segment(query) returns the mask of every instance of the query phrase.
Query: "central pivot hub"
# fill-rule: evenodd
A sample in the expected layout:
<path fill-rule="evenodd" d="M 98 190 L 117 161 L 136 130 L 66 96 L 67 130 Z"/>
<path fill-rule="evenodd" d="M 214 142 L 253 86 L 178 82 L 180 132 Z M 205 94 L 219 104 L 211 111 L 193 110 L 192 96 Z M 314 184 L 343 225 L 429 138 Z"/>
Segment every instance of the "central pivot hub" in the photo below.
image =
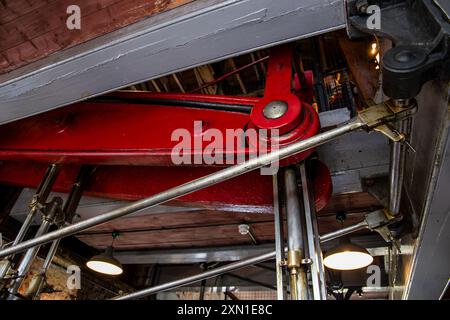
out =
<path fill-rule="evenodd" d="M 288 109 L 288 105 L 285 101 L 277 100 L 278 101 L 273 101 L 269 103 L 264 107 L 263 112 L 264 116 L 268 119 L 277 119 L 281 117 L 286 113 Z"/>

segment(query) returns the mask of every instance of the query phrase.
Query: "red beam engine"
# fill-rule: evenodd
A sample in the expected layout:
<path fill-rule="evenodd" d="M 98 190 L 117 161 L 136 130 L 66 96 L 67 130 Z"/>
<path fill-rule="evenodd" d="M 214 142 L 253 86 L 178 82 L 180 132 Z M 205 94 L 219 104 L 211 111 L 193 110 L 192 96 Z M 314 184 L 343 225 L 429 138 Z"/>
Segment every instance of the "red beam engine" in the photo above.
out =
<path fill-rule="evenodd" d="M 88 164 L 98 166 L 85 193 L 92 195 L 117 199 L 133 200 L 143 198 L 218 170 L 223 166 L 277 147 L 281 148 L 294 142 L 311 137 L 320 131 L 319 117 L 310 105 L 312 98 L 312 73 L 293 72 L 293 50 L 288 45 L 272 49 L 269 60 L 264 98 L 235 97 L 193 94 L 165 94 L 141 92 L 117 92 L 92 101 L 82 102 L 41 114 L 0 127 L 0 183 L 36 188 L 49 163 L 59 163 L 64 166 L 55 186 L 55 191 L 68 192 L 81 165 Z M 180 198 L 181 203 L 214 209 L 253 212 L 272 212 L 272 177 L 256 171 Z M 327 203 L 331 195 L 331 180 L 328 168 L 317 160 L 312 170 L 316 210 L 322 209 Z M 310 156 L 311 150 L 280 162 L 282 166 L 298 162 Z M 257 139 L 252 139 L 250 132 L 257 132 Z M 177 160 L 174 164 L 174 152 L 178 147 Z M 176 162 L 184 158 L 183 164 Z"/>

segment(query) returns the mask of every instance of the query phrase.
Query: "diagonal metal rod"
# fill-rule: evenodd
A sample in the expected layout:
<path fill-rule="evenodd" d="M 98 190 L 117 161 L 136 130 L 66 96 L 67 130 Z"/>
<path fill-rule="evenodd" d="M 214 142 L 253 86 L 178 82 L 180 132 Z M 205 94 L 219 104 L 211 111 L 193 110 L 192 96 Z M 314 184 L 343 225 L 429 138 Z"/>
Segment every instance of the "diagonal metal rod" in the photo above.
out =
<path fill-rule="evenodd" d="M 53 185 L 59 174 L 60 166 L 56 164 L 51 164 L 47 169 L 42 180 L 37 189 L 32 201 L 30 205 L 30 210 L 17 235 L 12 245 L 15 246 L 22 242 L 32 223 L 38 211 L 38 204 L 45 203 L 51 191 Z M 4 278 L 8 272 L 11 266 L 14 257 L 12 255 L 0 268 L 0 279 Z"/>
<path fill-rule="evenodd" d="M 153 287 L 148 288 L 132 293 L 126 295 L 113 298 L 113 300 L 119 300 L 138 299 L 150 295 L 176 288 L 180 287 L 227 273 L 228 272 L 233 271 L 246 266 L 257 265 L 258 263 L 276 258 L 278 254 L 278 250 L 275 251 L 256 256 L 220 267 L 189 277 L 180 279 Z M 359 223 L 349 228 L 341 229 L 321 236 L 321 242 L 329 241 L 359 230 L 361 230 L 362 223 Z M 285 247 L 282 252 L 287 252 L 289 248 Z"/>
<path fill-rule="evenodd" d="M 214 173 L 200 178 L 173 188 L 114 210 L 60 229 L 21 243 L 15 246 L 4 249 L 0 251 L 0 258 L 19 252 L 38 245 L 44 244 L 63 237 L 69 236 L 111 220 L 155 206 L 202 189 L 219 183 L 268 165 L 290 156 L 318 146 L 345 134 L 365 127 L 367 124 L 357 117 L 341 126 L 288 146 L 250 160 L 249 161 L 226 168 Z"/>
<path fill-rule="evenodd" d="M 367 220 L 365 220 L 356 224 L 343 228 L 337 230 L 320 236 L 320 243 L 324 243 L 335 239 L 349 234 L 355 232 L 362 230 L 368 229 L 368 225 L 366 221 Z"/>
<path fill-rule="evenodd" d="M 114 298 L 114 300 L 123 300 L 136 299 L 160 292 L 183 286 L 197 282 L 206 279 L 214 277 L 248 266 L 252 265 L 269 260 L 274 259 L 276 255 L 276 251 L 272 251 L 267 253 L 244 260 L 222 266 L 199 274 L 177 280 L 142 290 L 126 295 Z"/>
<path fill-rule="evenodd" d="M 95 167 L 83 165 L 80 170 L 76 180 L 74 183 L 63 208 L 64 224 L 71 224 L 82 196 L 83 191 L 88 181 L 90 176 L 95 169 Z M 44 262 L 38 274 L 34 277 L 25 294 L 25 297 L 30 298 L 34 300 L 38 298 L 43 288 L 45 278 L 55 256 L 61 239 L 58 239 L 53 241 L 48 251 Z"/>

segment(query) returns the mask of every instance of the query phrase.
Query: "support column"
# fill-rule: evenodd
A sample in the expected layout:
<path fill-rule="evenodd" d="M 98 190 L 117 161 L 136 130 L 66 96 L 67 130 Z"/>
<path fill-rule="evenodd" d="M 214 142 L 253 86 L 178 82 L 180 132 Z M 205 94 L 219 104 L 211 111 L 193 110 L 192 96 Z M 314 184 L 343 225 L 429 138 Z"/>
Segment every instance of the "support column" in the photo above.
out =
<path fill-rule="evenodd" d="M 47 199 L 50 193 L 52 187 L 58 176 L 60 170 L 60 166 L 55 164 L 50 165 L 45 173 L 43 178 L 37 189 L 35 194 L 30 204 L 30 210 L 15 239 L 12 245 L 13 246 L 17 245 L 22 242 L 32 223 L 39 208 Z M 0 269 L 0 281 L 4 284 L 4 279 L 8 272 L 11 267 L 11 263 L 14 257 L 13 255 L 8 257 L 6 261 Z"/>
<path fill-rule="evenodd" d="M 12 285 L 8 290 L 10 294 L 7 300 L 15 300 L 17 299 L 16 295 L 26 276 L 41 246 L 37 246 L 27 250 L 20 263 L 17 269 L 17 276 Z M 54 197 L 52 201 L 46 206 L 45 211 L 41 225 L 36 233 L 35 237 L 41 236 L 47 233 L 51 225 L 53 224 L 60 214 L 62 205 L 62 199 L 58 197 Z"/>
<path fill-rule="evenodd" d="M 71 224 L 74 217 L 85 187 L 88 181 L 88 180 L 94 169 L 92 166 L 83 165 L 81 168 L 76 180 L 72 186 L 72 188 L 62 210 L 63 219 L 59 225 L 58 223 L 58 228 Z M 46 258 L 40 271 L 31 281 L 29 286 L 24 296 L 31 299 L 38 299 L 43 286 L 46 274 L 51 265 L 58 248 L 61 238 L 53 241 L 47 254 Z"/>
<path fill-rule="evenodd" d="M 311 192 L 311 187 L 307 172 L 307 165 L 303 161 L 299 166 L 301 181 L 303 200 L 305 218 L 306 236 L 307 239 L 306 246 L 307 255 L 310 261 L 310 268 L 312 284 L 312 298 L 315 300 L 326 300 L 326 286 L 323 261 L 317 222 L 316 215 L 313 204 L 314 202 L 313 195 Z"/>
<path fill-rule="evenodd" d="M 285 185 L 286 207 L 287 229 L 288 244 L 287 265 L 290 275 L 290 280 L 291 298 L 294 300 L 308 300 L 308 292 L 306 271 L 301 262 L 304 257 L 305 250 L 303 225 L 301 212 L 303 212 L 300 201 L 296 172 L 295 167 L 290 167 L 285 169 L 284 175 Z"/>
<path fill-rule="evenodd" d="M 276 274 L 277 296 L 278 300 L 286 300 L 286 288 L 284 278 L 284 269 L 283 267 L 285 259 L 285 251 L 284 249 L 285 245 L 284 241 L 283 224 L 282 216 L 280 210 L 279 186 L 278 181 L 278 174 L 273 175 L 273 186 L 274 208 L 275 239 L 276 259 Z"/>

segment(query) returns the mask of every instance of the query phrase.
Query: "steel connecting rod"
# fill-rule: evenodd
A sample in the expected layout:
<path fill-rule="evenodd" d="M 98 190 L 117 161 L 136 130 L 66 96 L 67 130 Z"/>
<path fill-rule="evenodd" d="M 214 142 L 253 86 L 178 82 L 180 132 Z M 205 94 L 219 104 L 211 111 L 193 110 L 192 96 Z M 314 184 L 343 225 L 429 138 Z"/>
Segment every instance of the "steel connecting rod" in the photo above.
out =
<path fill-rule="evenodd" d="M 228 264 L 202 273 L 185 278 L 183 278 L 155 286 L 147 288 L 121 296 L 114 297 L 113 300 L 121 300 L 138 299 L 150 295 L 187 285 L 196 282 L 207 279 L 248 266 L 261 262 L 274 259 L 280 253 L 275 250 L 237 262 Z M 373 229 L 386 224 L 383 213 L 380 210 L 367 214 L 365 220 L 352 226 L 322 235 L 319 242 L 322 243 L 335 239 L 363 229 Z M 287 253 L 289 250 L 288 246 L 278 250 Z M 282 266 L 279 262 L 276 264 Z M 284 298 L 281 294 L 279 297 Z"/>
<path fill-rule="evenodd" d="M 269 260 L 274 259 L 276 255 L 276 251 L 273 251 L 244 260 L 229 264 L 195 275 L 177 280 L 138 291 L 122 296 L 113 298 L 113 300 L 122 300 L 137 299 L 153 294 L 164 291 L 183 286 L 214 277 L 239 269 L 248 266 L 260 263 Z"/>
<path fill-rule="evenodd" d="M 0 258 L 22 251 L 35 246 L 44 244 L 63 237 L 69 236 L 98 225 L 123 216 L 173 200 L 179 197 L 233 178 L 259 168 L 266 166 L 293 155 L 321 145 L 347 133 L 361 129 L 371 130 L 377 128 L 377 130 L 385 134 L 392 139 L 398 137 L 390 131 L 386 133 L 383 127 L 383 123 L 399 120 L 399 118 L 411 115 L 410 109 L 399 111 L 392 107 L 390 103 L 383 104 L 374 106 L 364 110 L 356 117 L 338 127 L 280 149 L 239 164 L 226 168 L 214 173 L 181 185 L 106 213 L 85 220 L 10 247 L 0 251 Z"/>
<path fill-rule="evenodd" d="M 284 171 L 285 185 L 287 232 L 288 251 L 287 256 L 287 266 L 289 271 L 291 294 L 293 300 L 308 300 L 308 288 L 306 268 L 302 265 L 301 261 L 305 256 L 305 243 L 304 224 L 301 214 L 304 212 L 300 202 L 299 195 L 298 185 L 295 167 L 289 167 Z"/>

